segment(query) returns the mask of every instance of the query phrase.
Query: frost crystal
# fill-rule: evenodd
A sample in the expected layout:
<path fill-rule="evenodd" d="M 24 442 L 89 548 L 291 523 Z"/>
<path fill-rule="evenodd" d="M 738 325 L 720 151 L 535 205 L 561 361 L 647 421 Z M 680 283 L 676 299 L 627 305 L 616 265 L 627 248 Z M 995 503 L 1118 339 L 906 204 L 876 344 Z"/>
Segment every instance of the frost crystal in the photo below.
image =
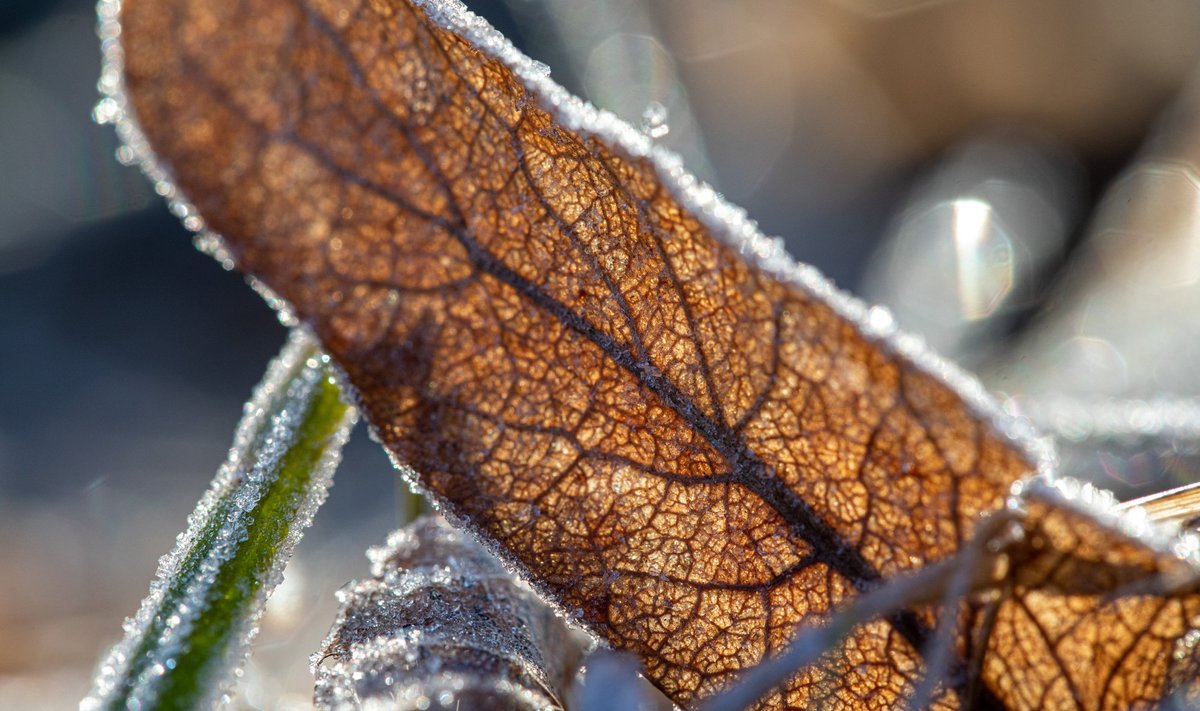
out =
<path fill-rule="evenodd" d="M 385 546 L 369 550 L 373 578 L 356 582 L 338 594 L 342 607 L 321 652 L 312 661 L 317 676 L 315 702 L 321 709 L 382 708 L 402 710 L 487 708 L 528 710 L 561 708 L 561 699 L 580 659 L 582 640 L 528 590 L 512 579 L 493 557 L 466 537 L 430 517 L 392 534 Z"/>
<path fill-rule="evenodd" d="M 652 100 L 646 107 L 642 115 L 641 129 L 648 136 L 655 139 L 665 137 L 669 132 L 669 110 L 660 102 Z"/>
<path fill-rule="evenodd" d="M 328 363 L 309 334 L 297 329 L 246 406 L 229 456 L 188 521 L 173 550 L 160 560 L 157 575 L 136 616 L 125 621 L 125 636 L 99 665 L 91 694 L 81 704 L 80 709 L 149 708 L 169 696 L 174 702 L 197 707 L 211 704 L 229 685 L 256 631 L 258 619 L 270 593 L 282 579 L 283 567 L 326 495 L 344 443 L 356 418 L 356 410 L 338 401 L 338 389 L 330 382 Z"/>

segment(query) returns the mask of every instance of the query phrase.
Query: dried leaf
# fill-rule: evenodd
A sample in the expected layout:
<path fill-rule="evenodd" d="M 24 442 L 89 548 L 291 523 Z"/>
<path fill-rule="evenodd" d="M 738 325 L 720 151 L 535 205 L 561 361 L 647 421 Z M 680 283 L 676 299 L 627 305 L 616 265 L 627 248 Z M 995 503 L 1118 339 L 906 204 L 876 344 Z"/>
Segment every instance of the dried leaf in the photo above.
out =
<path fill-rule="evenodd" d="M 652 680 L 680 703 L 690 704 L 786 645 L 798 623 L 819 623 L 839 603 L 962 549 L 984 513 L 1001 508 L 1011 484 L 1035 469 L 1032 443 L 1009 439 L 1012 429 L 974 382 L 929 355 L 911 338 L 892 335 L 889 322 L 788 261 L 742 217 L 629 128 L 575 102 L 504 41 L 455 4 L 413 7 L 402 2 L 136 2 L 125 3 L 122 32 L 130 100 L 147 138 L 166 163 L 150 175 L 172 178 L 194 204 L 176 203 L 191 226 L 223 234 L 229 257 L 285 300 L 344 369 L 382 441 L 450 516 L 472 527 L 540 590 L 617 647 L 639 653 Z M 914 691 L 935 617 L 930 610 L 902 609 L 859 627 L 821 667 L 805 670 L 771 701 L 771 705 L 895 706 Z M 955 706 L 968 686 L 969 640 L 958 639 L 939 702 Z M 135 125 L 123 129 L 132 149 L 148 154 Z M 1000 706 L 989 685 L 982 703 Z"/>
<path fill-rule="evenodd" d="M 1147 516 L 1157 522 L 1177 526 L 1181 529 L 1192 531 L 1200 527 L 1200 481 L 1155 494 L 1122 504 L 1122 508 L 1139 508 L 1146 512 Z"/>
<path fill-rule="evenodd" d="M 679 203 L 648 160 L 563 129 L 509 70 L 404 5 L 348 10 L 298 6 L 131 5 L 127 6 L 128 77 L 142 125 L 211 226 L 225 236 L 237 262 L 289 301 L 346 370 L 385 442 L 458 517 L 472 521 L 559 600 L 615 644 L 642 653 L 651 677 L 681 701 L 702 693 L 785 642 L 797 621 L 818 618 L 843 597 L 877 586 L 884 577 L 952 553 L 969 537 L 978 514 L 999 507 L 1010 484 L 1030 469 L 1026 456 L 973 416 L 949 387 L 868 340 L 843 316 L 800 285 L 755 268 Z M 818 691 L 897 699 L 914 677 L 929 624 L 913 611 L 858 631 L 847 645 L 869 659 L 799 679 L 793 692 L 798 703 Z"/>
<path fill-rule="evenodd" d="M 1111 495 L 1086 484 L 1064 480 L 1052 486 L 1033 481 L 1023 494 L 1026 535 L 1023 554 L 1014 552 L 1007 594 L 1000 601 L 983 660 L 983 675 L 996 694 L 1016 708 L 1117 709 L 1154 707 L 1176 692 L 1194 693 L 1200 662 L 1200 595 L 1197 591 L 1197 539 L 1193 536 L 1175 537 L 1169 529 L 1156 527 L 1143 511 L 1117 506 Z"/>
<path fill-rule="evenodd" d="M 898 605 L 929 604 L 943 596 L 943 615 L 938 632 L 951 640 L 926 656 L 927 675 L 906 708 L 926 708 L 936 697 L 944 677 L 937 656 L 965 643 L 971 644 L 968 695 L 955 699 L 943 697 L 932 705 L 941 709 L 957 701 L 968 708 L 992 708 L 997 699 L 1007 708 L 1042 709 L 1146 708 L 1200 702 L 1200 537 L 1154 522 L 1149 511 L 1117 503 L 1110 493 L 1064 477 L 1051 483 L 1034 478 L 1019 485 L 1007 511 L 988 517 L 972 543 L 953 558 L 930 565 L 915 574 L 897 576 L 885 587 L 857 597 L 835 613 L 826 625 L 801 629 L 788 650 L 753 669 L 737 685 L 704 703 L 703 711 L 742 711 L 785 679 L 797 667 L 812 663 L 855 625 L 878 618 Z M 994 699 L 979 696 L 978 682 L 988 685 Z"/>
<path fill-rule="evenodd" d="M 507 709 L 526 711 L 560 708 L 582 653 L 581 642 L 548 607 L 509 577 L 493 556 L 434 518 L 426 517 L 391 535 L 386 546 L 370 550 L 373 577 L 338 593 L 342 607 L 315 667 L 317 671 L 316 704 L 321 709 L 359 708 L 363 705 L 400 709 Z"/>

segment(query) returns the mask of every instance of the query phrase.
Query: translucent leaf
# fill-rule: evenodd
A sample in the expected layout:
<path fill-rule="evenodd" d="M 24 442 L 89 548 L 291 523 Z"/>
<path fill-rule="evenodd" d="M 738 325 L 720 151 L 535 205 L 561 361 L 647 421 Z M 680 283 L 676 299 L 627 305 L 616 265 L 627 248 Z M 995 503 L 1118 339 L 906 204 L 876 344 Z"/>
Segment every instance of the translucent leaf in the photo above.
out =
<path fill-rule="evenodd" d="M 1148 510 L 1118 505 L 1112 495 L 1082 482 L 1062 478 L 1050 483 L 1036 478 L 1018 486 L 1008 510 L 989 519 L 974 542 L 954 558 L 936 563 L 855 599 L 834 614 L 827 624 L 801 629 L 787 651 L 753 669 L 736 687 L 708 701 L 704 711 L 739 711 L 765 696 L 797 668 L 826 655 L 856 625 L 881 618 L 898 605 L 941 604 L 939 631 L 947 634 L 926 656 L 928 674 L 906 707 L 1043 709 L 1151 708 L 1175 699 L 1196 697 L 1200 633 L 1200 538 L 1154 522 Z M 966 647 L 971 667 L 960 671 L 944 667 L 950 645 Z M 965 672 L 965 693 L 957 698 L 945 693 L 956 684 L 953 674 Z M 869 698 L 848 704 L 870 706 Z"/>
<path fill-rule="evenodd" d="M 136 616 L 126 621 L 124 639 L 113 648 L 99 667 L 91 694 L 81 703 L 81 709 L 156 708 L 200 708 L 211 705 L 229 686 L 257 629 L 257 620 L 270 593 L 281 580 L 283 568 L 326 494 L 344 443 L 357 416 L 355 410 L 342 401 L 324 358 L 310 336 L 297 330 L 247 404 L 229 456 L 179 536 L 175 548 L 160 560 L 158 574 Z"/>
<path fill-rule="evenodd" d="M 456 4 L 349 6 L 127 3 L 122 26 L 128 87 L 142 128 L 192 203 L 176 204 L 224 237 L 228 254 L 309 323 L 356 388 L 380 438 L 452 518 L 475 529 L 500 555 L 590 630 L 645 659 L 647 675 L 680 703 L 703 696 L 787 642 L 796 623 L 821 619 L 838 602 L 959 549 L 983 513 L 1000 508 L 1011 484 L 1037 467 L 1032 442 L 1012 440 L 992 423 L 1016 431 L 970 379 L 927 353 L 914 339 L 892 336 L 890 319 L 839 293 L 811 271 L 797 268 L 737 212 L 687 175 L 640 132 L 577 103 L 495 33 Z M 846 693 L 898 699 L 918 675 L 930 623 L 907 608 L 855 633 L 847 643 L 875 660 L 869 669 L 846 657 L 795 682 L 786 695 L 795 704 L 844 686 Z"/>
<path fill-rule="evenodd" d="M 1159 526 L 1141 509 L 1118 506 L 1111 495 L 1088 484 L 1063 479 L 1051 485 L 1032 481 L 1021 494 L 1025 541 L 1011 554 L 1011 573 L 1001 588 L 1005 594 L 994 602 L 994 618 L 977 618 L 976 634 L 985 640 L 981 671 L 993 689 L 1017 708 L 1149 708 L 1163 702 L 1175 692 L 1195 693 L 1200 612 L 1198 541 L 1194 535 L 1178 536 L 1170 526 Z"/>
<path fill-rule="evenodd" d="M 1004 417 L 975 381 L 929 353 L 917 339 L 896 332 L 887 311 L 867 308 L 791 261 L 744 217 L 636 130 L 569 97 L 544 71 L 457 3 L 137 2 L 126 4 L 121 28 L 128 95 L 113 89 L 125 138 L 191 226 L 221 234 L 221 255 L 256 278 L 290 316 L 311 326 L 354 387 L 373 426 L 406 475 L 582 626 L 644 660 L 646 675 L 680 704 L 695 705 L 809 631 L 871 600 L 873 615 L 854 618 L 801 669 L 787 668 L 763 707 L 891 707 L 912 701 L 944 707 L 1031 708 L 1026 681 L 1086 709 L 1170 692 L 1163 660 L 1131 665 L 1107 651 L 1097 662 L 1029 637 L 1048 628 L 1004 616 L 1012 604 L 1032 606 L 1030 594 L 1097 598 L 1078 612 L 1078 624 L 1109 630 L 1116 618 L 1096 583 L 1131 570 L 1138 593 L 1177 609 L 1175 588 L 1160 584 L 1172 551 L 1087 511 L 1082 516 L 1120 556 L 1073 568 L 1088 574 L 1075 588 L 1051 576 L 1027 584 L 1011 561 L 1041 562 L 1036 539 L 1073 561 L 1058 537 L 1033 535 L 1075 509 L 1055 498 L 1041 517 L 1031 495 L 1014 536 L 975 535 L 1005 504 L 1013 483 L 1052 467 L 1049 452 L 1019 423 Z M 1156 649 L 1179 639 L 1185 626 L 1127 635 Z"/>

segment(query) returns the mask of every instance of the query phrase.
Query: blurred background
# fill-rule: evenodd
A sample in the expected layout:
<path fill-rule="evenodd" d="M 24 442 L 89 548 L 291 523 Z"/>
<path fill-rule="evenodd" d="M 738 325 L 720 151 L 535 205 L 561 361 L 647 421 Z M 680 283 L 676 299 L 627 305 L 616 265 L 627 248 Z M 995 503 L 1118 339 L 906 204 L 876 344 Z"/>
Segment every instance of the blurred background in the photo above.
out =
<path fill-rule="evenodd" d="M 558 82 L 621 115 L 685 157 L 687 164 L 842 287 L 890 307 L 900 323 L 979 374 L 1007 404 L 1059 437 L 1066 470 L 1132 497 L 1200 479 L 1200 62 L 1200 5 L 1191 0 L 801 0 L 513 0 L 470 4 L 528 53 L 550 65 Z M 92 666 L 145 594 L 156 567 L 224 457 L 244 400 L 286 335 L 269 308 L 234 275 L 191 248 L 190 238 L 136 171 L 116 163 L 114 131 L 90 122 L 100 64 L 92 6 L 77 0 L 8 0 L 0 5 L 0 708 L 72 708 L 88 687 Z M 275 599 L 235 702 L 241 708 L 308 708 L 312 682 L 307 665 L 333 618 L 335 589 L 368 571 L 362 553 L 405 517 L 405 493 L 382 452 L 358 431 L 332 489 Z"/>

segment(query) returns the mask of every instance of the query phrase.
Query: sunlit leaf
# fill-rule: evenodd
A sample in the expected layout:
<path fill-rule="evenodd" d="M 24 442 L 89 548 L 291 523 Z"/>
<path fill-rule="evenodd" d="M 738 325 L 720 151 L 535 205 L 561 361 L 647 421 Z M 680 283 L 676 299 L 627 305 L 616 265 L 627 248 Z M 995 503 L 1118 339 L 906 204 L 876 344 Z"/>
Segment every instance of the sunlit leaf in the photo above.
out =
<path fill-rule="evenodd" d="M 947 649 L 966 644 L 970 661 L 966 696 L 934 702 L 935 707 L 1052 709 L 1149 708 L 1175 703 L 1191 709 L 1200 698 L 1200 555 L 1200 538 L 1155 521 L 1156 510 L 1116 502 L 1110 493 L 1064 477 L 1052 483 L 1036 478 L 1019 484 L 1007 510 L 990 516 L 977 532 L 977 537 L 955 557 L 934 563 L 914 573 L 896 576 L 885 586 L 852 599 L 823 625 L 801 629 L 787 650 L 750 671 L 734 687 L 705 702 L 704 711 L 741 711 L 782 683 L 793 670 L 823 656 L 856 624 L 882 617 L 898 604 L 943 604 L 939 635 L 946 634 L 952 644 L 935 644 L 926 656 L 927 675 L 905 706 L 924 709 L 937 695 Z M 1164 495 L 1159 501 L 1181 497 L 1186 508 L 1191 489 Z M 970 600 L 967 615 L 956 620 L 962 600 Z"/>
<path fill-rule="evenodd" d="M 1010 610 L 1040 594 L 1096 597 L 1080 619 L 1105 621 L 1109 603 L 1093 588 L 1052 587 L 1055 578 L 1004 577 L 1005 589 L 961 604 L 947 560 L 967 547 L 985 514 L 1002 509 L 1012 484 L 1045 464 L 973 382 L 892 330 L 886 313 L 868 310 L 786 259 L 743 218 L 637 132 L 571 99 L 528 60 L 455 3 L 411 6 L 399 0 L 256 2 L 126 2 L 122 32 L 127 88 L 137 123 L 123 123 L 125 138 L 191 226 L 222 234 L 227 257 L 282 299 L 290 315 L 311 326 L 354 386 L 377 433 L 409 476 L 548 596 L 613 645 L 642 656 L 647 675 L 674 699 L 689 706 L 787 645 L 798 625 L 819 625 L 845 602 L 880 595 L 892 579 L 921 582 L 929 570 L 946 572 L 946 590 L 897 600 L 767 697 L 768 707 L 894 707 L 919 694 L 939 706 L 1039 708 L 1022 685 L 1030 679 L 1053 691 L 1066 684 L 1080 708 L 1168 691 L 1162 674 L 1107 655 L 1094 661 L 1036 640 Z M 1161 565 L 1142 562 L 1134 545 L 1130 557 L 1105 563 L 1157 580 Z M 1049 527 L 1054 508 L 1042 519 L 1030 508 L 1030 532 Z M 1155 643 L 1179 638 L 1178 625 L 1153 636 Z M 1169 590 L 1154 588 L 1144 596 L 1166 600 Z M 153 164 L 143 137 L 162 159 Z"/>
<path fill-rule="evenodd" d="M 644 657 L 648 676 L 680 702 L 704 695 L 785 643 L 798 622 L 819 620 L 840 600 L 880 585 L 888 576 L 952 554 L 969 538 L 981 513 L 999 508 L 1012 483 L 1032 470 L 1030 456 L 995 431 L 945 383 L 861 332 L 862 309 L 800 272 L 772 273 L 741 253 L 762 243 L 734 243 L 725 224 L 689 205 L 700 199 L 630 141 L 596 134 L 604 117 L 563 115 L 592 129 L 578 134 L 555 120 L 557 96 L 530 66 L 522 77 L 407 4 L 185 3 L 126 4 L 124 34 L 128 88 L 145 134 L 211 229 L 223 235 L 236 263 L 290 303 L 349 376 L 382 440 L 451 514 L 496 542 L 497 550 L 598 634 Z M 855 630 L 836 659 L 795 679 L 787 695 L 792 703 L 841 698 L 897 702 L 918 676 L 931 619 L 912 609 Z"/>
<path fill-rule="evenodd" d="M 1168 528 L 1158 528 L 1142 510 L 1117 506 L 1109 493 L 1066 479 L 1055 486 L 1034 482 L 1022 496 L 1026 542 L 1011 558 L 1012 571 L 998 608 L 982 660 L 984 675 L 997 694 L 1018 708 L 1142 708 L 1155 706 L 1174 692 L 1195 693 L 1200 619 L 1200 596 L 1197 592 L 1196 538 L 1174 538 Z"/>

